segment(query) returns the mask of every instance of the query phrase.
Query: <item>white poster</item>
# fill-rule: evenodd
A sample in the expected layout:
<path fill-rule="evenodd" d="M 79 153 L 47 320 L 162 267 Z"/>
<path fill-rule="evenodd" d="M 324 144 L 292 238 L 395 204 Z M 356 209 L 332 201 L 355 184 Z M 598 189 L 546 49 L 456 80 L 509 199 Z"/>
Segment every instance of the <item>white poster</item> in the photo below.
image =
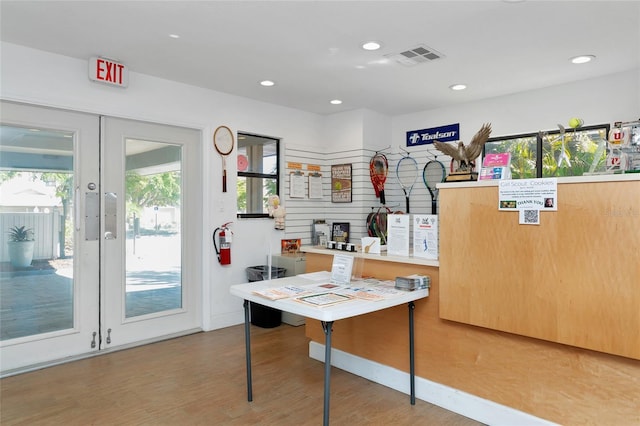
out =
<path fill-rule="evenodd" d="M 348 284 L 351 280 L 351 276 L 353 268 L 354 258 L 348 255 L 336 254 L 333 258 L 332 268 L 331 273 L 331 282 L 338 284 Z"/>
<path fill-rule="evenodd" d="M 409 256 L 410 228 L 410 215 L 406 214 L 391 214 L 387 216 L 387 230 L 388 234 L 387 241 L 387 253 L 390 255 Z"/>
<path fill-rule="evenodd" d="M 311 174 L 308 176 L 309 192 L 309 199 L 323 199 L 322 184 L 322 176 L 319 174 Z"/>
<path fill-rule="evenodd" d="M 290 192 L 289 194 L 290 198 L 305 198 L 305 188 L 304 175 L 299 172 L 291 172 L 290 175 Z"/>
<path fill-rule="evenodd" d="M 413 215 L 413 255 L 414 257 L 437 260 L 439 252 L 438 249 L 438 215 Z"/>
<path fill-rule="evenodd" d="M 499 182 L 499 210 L 513 211 L 534 210 L 540 210 L 557 211 L 557 178 L 544 178 L 540 179 L 527 179 L 507 180 Z"/>

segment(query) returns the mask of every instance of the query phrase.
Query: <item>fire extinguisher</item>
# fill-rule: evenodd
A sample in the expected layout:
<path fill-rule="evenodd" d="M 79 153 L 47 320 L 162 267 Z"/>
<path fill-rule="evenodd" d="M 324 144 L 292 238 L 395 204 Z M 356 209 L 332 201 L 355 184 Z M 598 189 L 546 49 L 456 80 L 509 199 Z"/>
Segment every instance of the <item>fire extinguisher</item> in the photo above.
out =
<path fill-rule="evenodd" d="M 213 242 L 216 253 L 218 257 L 218 260 L 221 265 L 227 265 L 231 264 L 231 249 L 232 233 L 228 226 L 233 222 L 229 222 L 224 224 L 220 227 L 216 228 L 213 234 Z M 219 238 L 219 246 L 217 242 Z"/>

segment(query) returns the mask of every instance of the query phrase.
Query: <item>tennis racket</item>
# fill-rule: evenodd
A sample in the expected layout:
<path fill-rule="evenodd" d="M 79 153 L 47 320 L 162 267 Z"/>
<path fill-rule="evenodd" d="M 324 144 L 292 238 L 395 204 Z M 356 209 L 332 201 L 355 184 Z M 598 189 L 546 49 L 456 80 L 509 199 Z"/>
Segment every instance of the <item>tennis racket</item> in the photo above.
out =
<path fill-rule="evenodd" d="M 391 213 L 390 209 L 386 207 L 380 207 L 374 212 L 372 207 L 372 212 L 368 214 L 367 219 L 367 232 L 370 237 L 380 237 L 382 245 L 386 245 L 387 231 L 387 215 Z"/>
<path fill-rule="evenodd" d="M 406 214 L 410 213 L 410 195 L 413 188 L 419 177 L 419 170 L 417 162 L 414 158 L 409 155 L 405 155 L 399 160 L 396 166 L 396 176 L 405 195 L 406 207 Z"/>
<path fill-rule="evenodd" d="M 439 161 L 435 160 L 431 160 L 423 167 L 423 180 L 430 193 L 432 202 L 432 214 L 437 214 L 437 202 L 438 190 L 436 185 L 444 181 L 446 176 L 446 171 L 444 165 Z"/>
<path fill-rule="evenodd" d="M 222 192 L 227 192 L 227 179 L 226 158 L 232 151 L 234 147 L 234 137 L 232 131 L 226 126 L 219 126 L 215 131 L 213 137 L 213 143 L 216 150 L 222 157 L 223 168 L 222 187 Z"/>
<path fill-rule="evenodd" d="M 388 173 L 388 161 L 386 157 L 383 153 L 378 152 L 370 159 L 370 178 L 374 188 L 377 197 L 379 197 L 382 205 L 386 204 L 384 192 L 384 187 Z"/>

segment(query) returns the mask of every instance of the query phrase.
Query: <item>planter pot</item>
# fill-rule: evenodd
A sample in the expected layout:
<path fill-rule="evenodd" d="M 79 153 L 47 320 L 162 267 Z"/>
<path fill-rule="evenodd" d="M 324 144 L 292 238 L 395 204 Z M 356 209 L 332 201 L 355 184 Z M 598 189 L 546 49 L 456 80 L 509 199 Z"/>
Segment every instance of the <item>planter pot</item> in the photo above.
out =
<path fill-rule="evenodd" d="M 30 266 L 33 258 L 34 249 L 35 241 L 7 241 L 8 247 L 9 258 L 13 267 L 18 268 L 25 268 Z"/>

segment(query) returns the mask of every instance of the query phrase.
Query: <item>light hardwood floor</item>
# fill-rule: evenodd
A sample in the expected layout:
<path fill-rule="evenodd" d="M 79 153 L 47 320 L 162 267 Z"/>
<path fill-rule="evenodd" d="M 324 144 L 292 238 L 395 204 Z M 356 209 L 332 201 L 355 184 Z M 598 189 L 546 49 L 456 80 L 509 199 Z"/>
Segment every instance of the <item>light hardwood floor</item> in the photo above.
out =
<path fill-rule="evenodd" d="M 308 357 L 308 342 L 303 328 L 284 325 L 269 330 L 252 326 L 253 382 L 254 401 L 247 403 L 243 325 L 205 333 L 201 333 L 60 365 L 29 373 L 5 378 L 0 381 L 0 422 L 3 426 L 20 425 L 317 425 L 322 423 L 323 401 L 323 364 Z M 440 425 L 459 426 L 476 425 L 480 423 L 419 400 L 411 407 L 409 396 L 338 369 L 332 369 L 330 421 L 332 425 Z"/>

